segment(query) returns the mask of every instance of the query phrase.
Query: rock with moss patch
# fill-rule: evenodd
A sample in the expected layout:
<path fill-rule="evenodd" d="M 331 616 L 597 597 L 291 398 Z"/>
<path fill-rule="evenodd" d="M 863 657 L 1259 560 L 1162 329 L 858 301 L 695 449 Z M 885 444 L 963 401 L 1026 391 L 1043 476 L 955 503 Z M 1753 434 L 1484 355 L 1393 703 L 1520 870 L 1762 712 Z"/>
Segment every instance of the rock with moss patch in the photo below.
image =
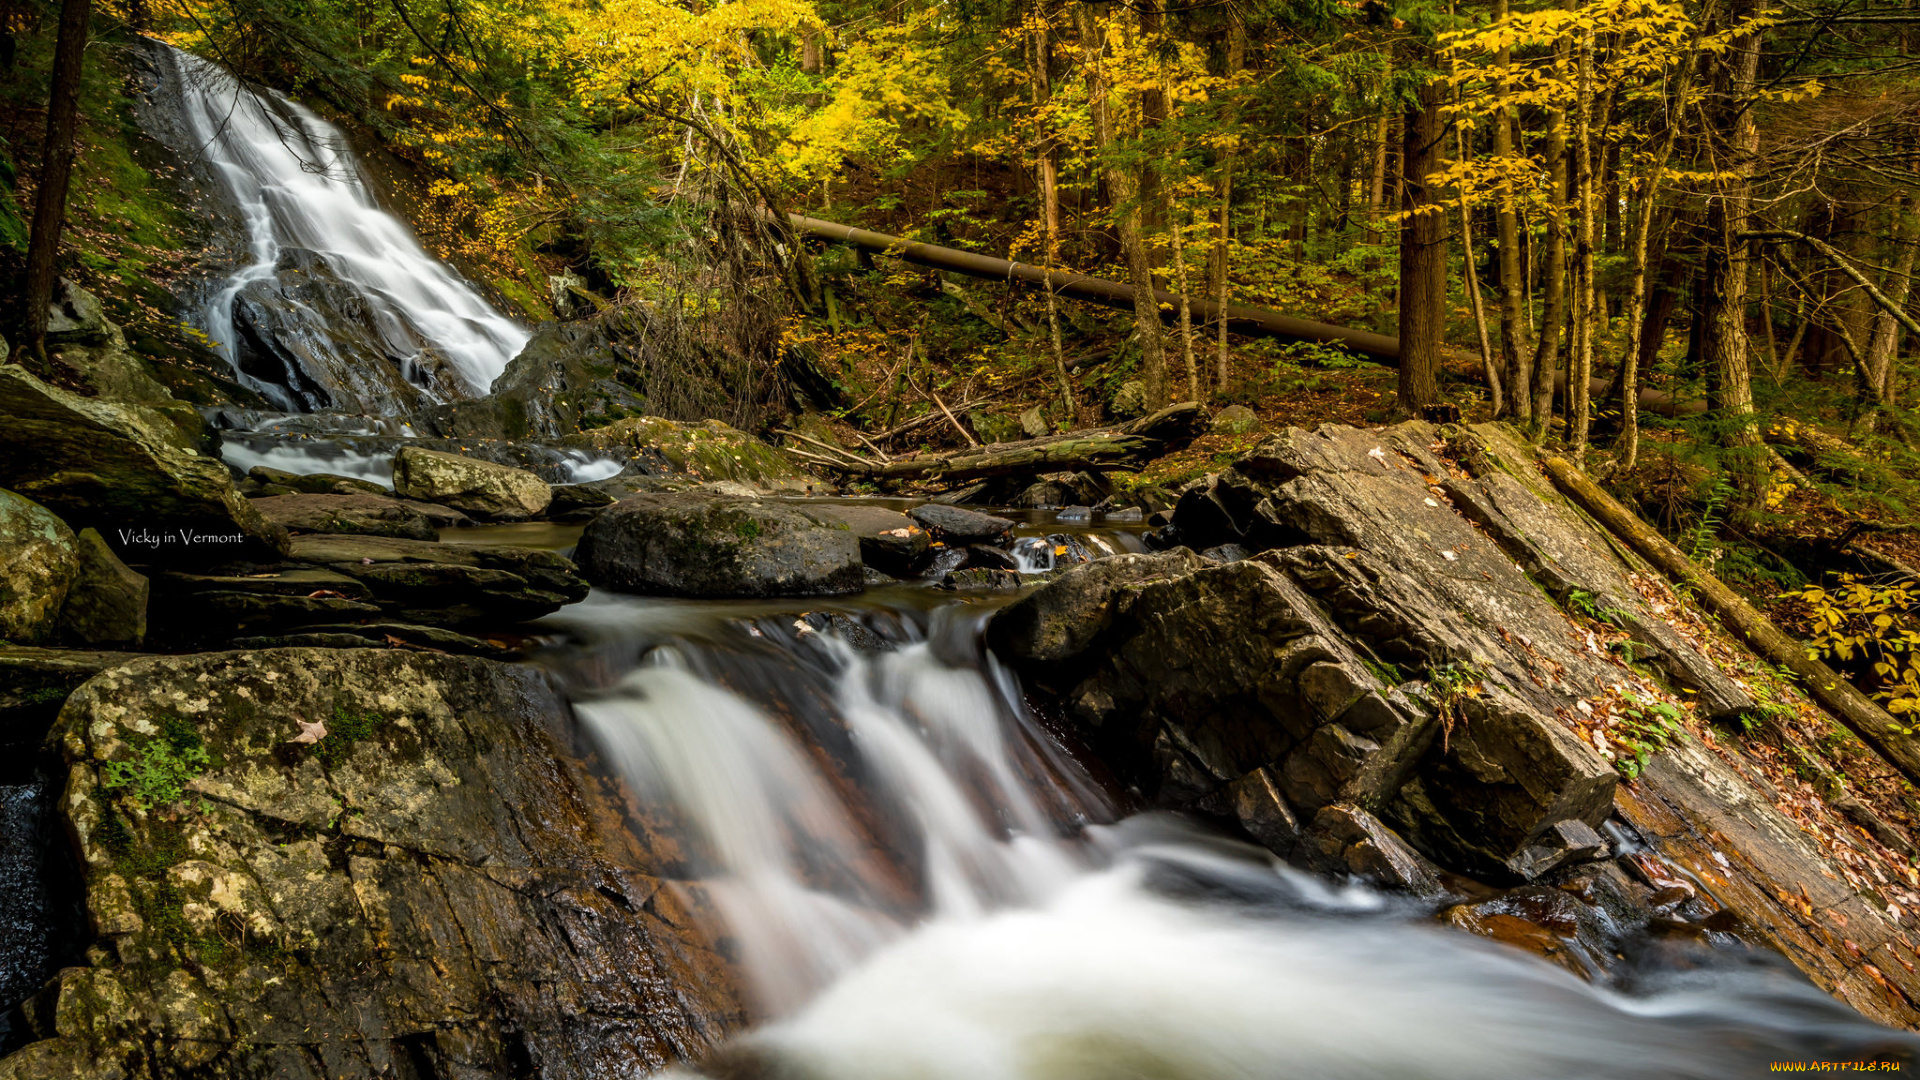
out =
<path fill-rule="evenodd" d="M 1249 407 L 1242 405 L 1230 405 L 1214 416 L 1211 426 L 1214 433 L 1235 434 L 1244 434 L 1255 430 L 1261 425 L 1258 417 Z"/>
<path fill-rule="evenodd" d="M 27 644 L 35 643 L 51 633 L 79 569 L 75 534 L 58 517 L 33 501 L 0 488 L 0 639 Z"/>
<path fill-rule="evenodd" d="M 26 1011 L 36 1041 L 0 1064 L 7 1078 L 142 1076 L 151 1080 L 321 1075 L 357 1080 L 393 1075 L 393 1062 L 420 1076 L 522 1076 L 537 1061 L 539 1076 L 576 1076 L 581 1062 L 612 1075 L 639 1075 L 699 1054 L 745 1019 L 726 962 L 698 937 L 677 892 L 660 886 L 666 864 L 621 824 L 622 805 L 599 778 L 571 764 L 568 707 L 538 670 L 471 658 L 371 649 L 277 649 L 260 652 L 150 658 L 105 671 L 75 693 L 54 740 L 68 772 L 63 810 L 82 864 L 85 909 L 98 944 L 87 965 L 66 968 Z"/>
<path fill-rule="evenodd" d="M 713 598 L 834 595 L 862 591 L 864 582 L 859 540 L 845 524 L 804 506 L 704 493 L 635 494 L 607 508 L 586 528 L 574 555 L 587 579 L 600 587 L 639 594 Z"/>
<path fill-rule="evenodd" d="M 827 487 L 801 470 L 779 450 L 756 438 L 716 420 L 687 424 L 655 417 L 632 417 L 563 439 L 561 445 L 625 459 L 632 463 L 627 474 L 595 485 L 622 493 L 651 487 L 650 479 L 663 476 L 683 478 L 694 482 L 733 481 L 766 493 L 807 494 Z"/>
<path fill-rule="evenodd" d="M 544 513 L 552 497 L 549 485 L 531 472 L 455 454 L 407 446 L 394 457 L 394 490 L 405 497 L 452 507 L 467 514 L 491 520 L 524 520 Z"/>
<path fill-rule="evenodd" d="M 377 483 L 353 477 L 325 473 L 299 474 L 260 464 L 248 470 L 247 477 L 263 487 L 283 488 L 292 493 L 317 494 L 360 494 L 378 496 L 391 495 L 390 490 Z"/>

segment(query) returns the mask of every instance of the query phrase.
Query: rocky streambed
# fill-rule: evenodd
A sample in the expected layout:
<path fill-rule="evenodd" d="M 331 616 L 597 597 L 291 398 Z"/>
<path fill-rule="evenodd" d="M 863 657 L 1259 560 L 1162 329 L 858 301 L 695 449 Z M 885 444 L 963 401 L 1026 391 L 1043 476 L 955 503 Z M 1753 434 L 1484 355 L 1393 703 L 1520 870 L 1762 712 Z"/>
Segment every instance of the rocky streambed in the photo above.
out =
<path fill-rule="evenodd" d="M 83 397 L 0 367 L 0 390 L 21 419 L 0 437 L 5 469 L 0 718 L 56 852 L 13 886 L 43 901 L 33 966 L 0 1076 L 604 1076 L 702 1060 L 753 1020 L 789 1011 L 929 925 L 1037 904 L 1127 855 L 1101 830 L 1130 814 L 1170 811 L 1325 881 L 1381 890 L 1399 922 L 1431 920 L 1563 968 L 1569 981 L 1628 988 L 1648 971 L 1769 954 L 1824 992 L 1746 1030 L 1756 1044 L 1907 1055 L 1915 1011 L 1912 842 L 1884 817 L 1807 804 L 1775 752 L 1805 735 L 1781 710 L 1807 710 L 1551 488 L 1527 448 L 1499 427 L 1289 430 L 1165 504 L 996 513 L 948 504 L 807 498 L 808 476 L 740 432 L 623 420 L 591 436 L 618 475 L 577 483 L 559 459 L 500 443 L 369 443 L 354 452 L 390 463 L 378 478 L 257 463 L 236 481 L 216 447 L 158 426 L 137 406 Z"/>

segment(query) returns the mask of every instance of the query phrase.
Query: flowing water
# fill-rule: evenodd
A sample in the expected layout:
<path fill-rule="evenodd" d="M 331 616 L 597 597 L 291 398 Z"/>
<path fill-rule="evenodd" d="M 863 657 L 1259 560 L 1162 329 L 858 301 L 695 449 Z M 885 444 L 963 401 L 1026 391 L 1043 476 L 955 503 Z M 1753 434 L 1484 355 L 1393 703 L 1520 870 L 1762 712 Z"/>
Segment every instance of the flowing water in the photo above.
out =
<path fill-rule="evenodd" d="M 1408 902 L 1302 875 L 1259 852 L 1156 814 L 1125 817 L 1088 768 L 1027 709 L 1017 680 L 982 649 L 980 632 L 994 604 L 900 585 L 852 601 L 711 603 L 594 596 L 550 619 L 573 641 L 553 662 L 577 688 L 577 714 L 606 761 L 624 776 L 649 822 L 680 839 L 689 857 L 676 874 L 744 969 L 762 1025 L 705 1065 L 716 1076 L 825 1080 L 1156 1080 L 1599 1077 L 1713 1077 L 1763 1071 L 1769 1061 L 1913 1058 L 1914 1041 L 1868 1024 L 1779 963 L 1748 954 L 1645 966 L 1615 988 L 1593 986 L 1546 962 L 1440 926 Z M 1130 537 L 1081 533 L 1076 539 L 1127 546 Z"/>
<path fill-rule="evenodd" d="M 234 305 L 248 285 L 273 279 L 289 250 L 314 252 L 365 306 L 359 314 L 391 358 L 404 365 L 424 366 L 429 354 L 446 361 L 468 396 L 482 395 L 526 341 L 529 333 L 496 311 L 472 286 L 424 250 L 405 223 L 379 207 L 340 129 L 279 94 L 256 94 L 211 62 L 178 50 L 169 50 L 188 126 L 201 152 L 245 222 L 251 259 L 213 293 L 201 314 L 206 332 L 233 365 L 240 380 L 291 411 L 308 407 L 282 383 L 241 372 Z"/>
<path fill-rule="evenodd" d="M 819 602 L 684 602 L 595 595 L 547 619 L 556 641 L 543 658 L 570 687 L 584 732 L 632 793 L 637 822 L 669 838 L 679 864 L 662 868 L 739 967 L 760 1025 L 700 1065 L 705 1075 L 813 1080 L 1368 1080 L 1380 1078 L 1718 1077 L 1766 1071 L 1768 1061 L 1915 1059 L 1914 1039 L 1870 1025 L 1778 963 L 1749 955 L 1646 964 L 1611 986 L 1591 985 L 1548 963 L 1439 926 L 1409 902 L 1308 877 L 1255 850 L 1159 815 L 1134 815 L 1067 738 L 1030 712 L 1016 678 L 983 649 L 981 631 L 996 602 L 907 584 Z M 248 224 L 252 258 L 208 302 L 205 327 L 236 363 L 233 304 L 250 285 L 273 278 L 290 248 L 312 251 L 359 292 L 394 356 L 442 355 L 470 394 L 483 392 L 526 338 L 376 205 L 338 130 L 282 97 L 255 97 L 209 63 L 174 53 L 192 127 Z M 1133 534 L 1030 521 L 1010 553 L 1023 573 L 1140 547 Z M 390 464 L 347 444 L 233 441 L 228 461 L 390 479 Z M 578 530 L 535 524 L 510 537 L 479 529 L 465 537 L 564 547 Z M 556 464 L 578 480 L 598 478 L 618 465 L 584 458 Z M 291 412 L 304 408 L 282 385 L 242 376 Z"/>

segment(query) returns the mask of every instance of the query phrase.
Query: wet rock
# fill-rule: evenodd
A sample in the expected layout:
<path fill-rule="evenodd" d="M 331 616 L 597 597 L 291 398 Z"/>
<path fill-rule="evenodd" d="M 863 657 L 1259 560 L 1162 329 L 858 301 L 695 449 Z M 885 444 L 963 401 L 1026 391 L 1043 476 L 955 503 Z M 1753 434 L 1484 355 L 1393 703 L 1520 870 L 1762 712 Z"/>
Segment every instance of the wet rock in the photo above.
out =
<path fill-rule="evenodd" d="M 584 532 L 575 554 L 584 575 L 598 587 L 642 594 L 715 598 L 836 595 L 860 591 L 863 580 L 859 540 L 845 524 L 804 507 L 743 498 L 694 493 L 632 495 L 601 512 Z"/>
<path fill-rule="evenodd" d="M 1106 511 L 1102 516 L 1105 521 L 1115 523 L 1132 523 L 1144 520 L 1144 510 L 1138 506 L 1130 506 Z"/>
<path fill-rule="evenodd" d="M 1608 970 L 1614 935 L 1607 916 L 1562 889 L 1539 886 L 1523 886 L 1495 898 L 1450 907 L 1441 914 L 1442 921 L 1449 926 L 1535 954 L 1587 979 L 1599 978 Z"/>
<path fill-rule="evenodd" d="M 599 510 L 617 501 L 614 496 L 600 489 L 580 484 L 552 485 L 552 499 L 547 508 L 546 515 L 549 519 L 558 522 L 575 522 L 588 520 Z"/>
<path fill-rule="evenodd" d="M 950 572 L 940 581 L 940 587 L 952 590 L 970 591 L 989 590 L 1015 590 L 1021 588 L 1025 583 L 1019 574 L 1009 570 L 981 567 L 969 567 Z"/>
<path fill-rule="evenodd" d="M 874 653 L 895 651 L 896 645 L 869 628 L 856 619 L 845 614 L 810 612 L 796 620 L 796 629 L 803 638 L 810 634 L 825 633 L 837 638 L 861 652 Z"/>
<path fill-rule="evenodd" d="M 276 385 L 287 399 L 298 402 L 303 411 L 333 410 L 376 416 L 405 416 L 434 401 L 467 397 L 473 392 L 455 370 L 388 312 L 376 311 L 360 288 L 340 279 L 322 255 L 304 248 L 282 248 L 272 274 L 246 283 L 233 301 L 233 344 L 241 369 L 253 378 Z"/>
<path fill-rule="evenodd" d="M 1438 868 L 1423 857 L 1382 822 L 1364 810 L 1351 805 L 1339 804 L 1322 807 L 1303 834 L 1293 858 L 1316 872 L 1348 875 L 1429 900 L 1450 895 Z"/>
<path fill-rule="evenodd" d="M 80 569 L 75 535 L 61 519 L 33 501 L 0 488 L 0 640 L 30 644 L 50 636 Z"/>
<path fill-rule="evenodd" d="M 437 530 L 417 504 L 383 495 L 351 494 L 292 494 L 255 499 L 252 504 L 270 521 L 285 527 L 293 534 L 324 533 L 394 537 L 429 541 L 437 538 Z"/>
<path fill-rule="evenodd" d="M 1584 821 L 1574 819 L 1555 823 L 1534 839 L 1520 853 L 1509 860 L 1509 866 L 1524 879 L 1533 880 L 1565 865 L 1605 858 L 1609 853 L 1609 845 L 1601 835 Z"/>
<path fill-rule="evenodd" d="M 44 383 L 16 365 L 0 364 L 0 414 L 8 419 L 0 428 L 0 472 L 13 490 L 44 505 L 74 528 L 95 527 L 129 562 L 200 563 L 285 554 L 288 534 L 265 520 L 235 489 L 228 469 L 218 461 L 182 444 L 178 432 L 164 417 L 140 406 L 81 397 Z"/>
<path fill-rule="evenodd" d="M 513 547 L 438 543 L 383 537 L 309 533 L 293 540 L 294 563 L 225 574 L 168 573 L 155 580 L 153 639 L 188 646 L 215 646 L 240 637 L 274 636 L 330 624 L 374 619 L 438 627 L 508 627 L 549 613 L 584 597 L 589 588 L 571 561 L 549 551 Z"/>
<path fill-rule="evenodd" d="M 875 506 L 823 503 L 808 505 L 809 513 L 844 524 L 858 540 L 862 559 L 867 565 L 895 577 L 906 577 L 918 572 L 926 564 L 933 538 L 918 522 L 902 513 Z"/>
<path fill-rule="evenodd" d="M 1033 593 L 997 613 L 988 627 L 988 642 L 995 651 L 1025 666 L 1042 667 L 1073 659 L 1092 647 L 1112 621 L 1121 585 L 1189 574 L 1203 565 L 1191 551 L 1183 549 L 1156 555 L 1126 554 L 1095 561 L 1066 571 Z"/>
<path fill-rule="evenodd" d="M 584 598 L 589 588 L 575 563 L 550 551 L 506 546 L 434 543 L 379 537 L 358 537 L 315 534 L 294 539 L 291 557 L 353 579 L 386 612 L 405 622 L 445 627 L 478 624 L 509 625 L 534 619 Z"/>
<path fill-rule="evenodd" d="M 47 340 L 49 358 L 61 372 L 63 384 L 79 388 L 85 397 L 138 406 L 160 424 L 170 440 L 183 447 L 206 449 L 206 424 L 192 405 L 178 400 L 155 376 L 148 360 L 130 348 L 121 327 L 107 318 L 97 297 L 64 278 L 58 284 L 50 307 Z"/>
<path fill-rule="evenodd" d="M 969 567 L 1019 572 L 1021 566 L 1011 553 L 1004 549 L 982 545 L 971 545 L 966 550 Z"/>
<path fill-rule="evenodd" d="M 1092 511 L 1090 507 L 1081 505 L 1063 507 L 1056 516 L 1057 521 L 1072 523 L 1083 523 L 1092 521 Z"/>
<path fill-rule="evenodd" d="M 75 695 L 56 741 L 69 773 L 62 809 L 80 849 L 87 912 L 100 941 L 87 966 L 66 969 L 34 1010 L 43 1039 L 0 1066 L 9 1076 L 137 1075 L 155 1080 L 321 1075 L 359 1080 L 383 1076 L 589 1076 L 587 1065 L 633 1076 L 700 1055 L 744 1018 L 727 964 L 697 936 L 676 892 L 660 881 L 661 862 L 621 824 L 621 803 L 570 759 L 567 706 L 536 670 L 469 658 L 383 650 L 294 649 L 147 660 L 105 672 Z M 125 784 L 107 764 L 167 752 L 184 762 L 166 786 Z"/>
<path fill-rule="evenodd" d="M 76 538 L 77 574 L 60 614 L 60 639 L 93 648 L 138 647 L 145 638 L 150 587 L 148 579 L 125 565 L 95 529 L 83 529 Z"/>
<path fill-rule="evenodd" d="M 1276 854 L 1286 858 L 1294 850 L 1301 836 L 1301 826 L 1275 781 L 1274 772 L 1269 768 L 1264 767 L 1247 773 L 1228 786 L 1229 804 L 1235 818 L 1249 836 Z"/>
<path fill-rule="evenodd" d="M 492 520 L 513 521 L 536 517 L 545 511 L 552 498 L 550 486 L 531 472 L 453 454 L 408 446 L 394 457 L 395 492 L 408 498 L 449 506 L 475 517 Z"/>
<path fill-rule="evenodd" d="M 993 542 L 1011 531 L 1015 523 L 1008 519 L 951 506 L 930 503 L 912 508 L 907 514 L 931 532 L 938 539 L 949 544 L 960 545 Z"/>
<path fill-rule="evenodd" d="M 250 468 L 246 476 L 264 487 L 277 487 L 289 489 L 287 493 L 388 496 L 392 494 L 390 489 L 368 480 L 325 473 L 299 474 L 262 465 Z"/>
<path fill-rule="evenodd" d="M 1223 409 L 1212 418 L 1211 427 L 1215 433 L 1234 434 L 1245 434 L 1259 427 L 1260 422 L 1256 414 L 1249 408 L 1243 405 L 1232 405 Z"/>
<path fill-rule="evenodd" d="M 1205 550 L 1200 553 L 1202 557 L 1211 561 L 1221 563 L 1237 562 L 1248 557 L 1249 553 L 1245 548 L 1238 544 L 1222 544 Z"/>
<path fill-rule="evenodd" d="M 428 406 L 417 413 L 419 423 L 439 436 L 467 439 L 554 439 L 606 424 L 628 414 L 653 412 L 637 384 L 644 384 L 613 321 L 604 317 L 541 325 L 493 383 L 488 394 L 481 399 Z M 569 299 L 583 304 L 570 292 Z"/>
<path fill-rule="evenodd" d="M 443 628 L 401 623 L 377 622 L 362 624 L 315 624 L 301 627 L 298 632 L 279 635 L 235 638 L 232 643 L 235 648 L 256 649 L 299 647 L 348 648 L 389 647 L 411 647 L 427 650 L 500 659 L 512 655 L 515 650 L 505 642 L 478 638 Z"/>

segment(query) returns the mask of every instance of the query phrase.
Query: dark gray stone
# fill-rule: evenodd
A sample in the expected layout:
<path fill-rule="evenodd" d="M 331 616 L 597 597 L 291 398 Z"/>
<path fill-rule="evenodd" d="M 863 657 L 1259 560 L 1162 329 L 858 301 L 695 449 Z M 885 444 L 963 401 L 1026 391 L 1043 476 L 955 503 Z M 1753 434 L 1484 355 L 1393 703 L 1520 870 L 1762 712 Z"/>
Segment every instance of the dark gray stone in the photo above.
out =
<path fill-rule="evenodd" d="M 804 507 L 745 498 L 693 493 L 636 494 L 607 508 L 587 527 L 575 552 L 583 574 L 598 587 L 642 594 L 715 598 L 836 595 L 860 591 L 865 586 L 858 540 L 846 525 Z"/>

